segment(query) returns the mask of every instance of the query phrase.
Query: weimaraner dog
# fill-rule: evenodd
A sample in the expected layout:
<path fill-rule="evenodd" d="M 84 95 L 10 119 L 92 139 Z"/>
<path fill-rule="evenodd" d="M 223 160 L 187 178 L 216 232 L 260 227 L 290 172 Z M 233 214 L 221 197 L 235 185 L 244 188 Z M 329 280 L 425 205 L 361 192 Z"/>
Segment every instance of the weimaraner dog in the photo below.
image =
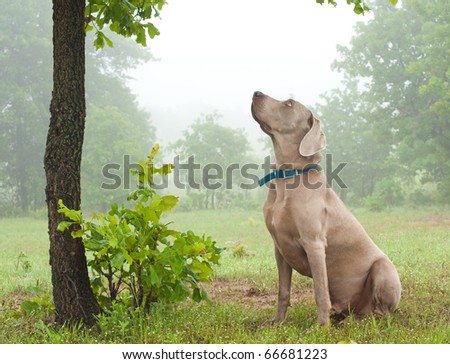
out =
<path fill-rule="evenodd" d="M 374 243 L 361 225 L 327 184 L 325 174 L 318 165 L 321 159 L 321 152 L 326 146 L 326 139 L 319 122 L 306 107 L 294 100 L 278 101 L 258 91 L 253 96 L 251 109 L 253 117 L 259 124 L 262 130 L 272 138 L 275 156 L 275 170 L 259 183 L 264 184 L 271 180 L 271 187 L 263 209 L 266 225 L 274 241 L 279 280 L 278 303 L 277 313 L 271 323 L 285 320 L 287 308 L 290 304 L 290 294 L 292 269 L 313 279 L 315 300 L 318 307 L 318 322 L 323 325 L 328 325 L 331 313 L 347 316 L 351 311 L 358 317 L 372 314 L 383 315 L 396 310 L 400 298 L 401 286 L 398 274 L 393 264 L 388 258 Z"/>

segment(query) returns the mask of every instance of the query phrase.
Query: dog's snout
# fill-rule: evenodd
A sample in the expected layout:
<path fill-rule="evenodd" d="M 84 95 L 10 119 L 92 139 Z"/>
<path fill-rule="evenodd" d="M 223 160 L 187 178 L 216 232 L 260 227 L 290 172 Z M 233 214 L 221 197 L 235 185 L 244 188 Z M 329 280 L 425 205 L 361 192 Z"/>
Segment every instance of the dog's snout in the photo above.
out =
<path fill-rule="evenodd" d="M 255 98 L 259 97 L 264 96 L 264 93 L 263 93 L 259 91 L 255 91 L 253 95 L 253 98 Z"/>

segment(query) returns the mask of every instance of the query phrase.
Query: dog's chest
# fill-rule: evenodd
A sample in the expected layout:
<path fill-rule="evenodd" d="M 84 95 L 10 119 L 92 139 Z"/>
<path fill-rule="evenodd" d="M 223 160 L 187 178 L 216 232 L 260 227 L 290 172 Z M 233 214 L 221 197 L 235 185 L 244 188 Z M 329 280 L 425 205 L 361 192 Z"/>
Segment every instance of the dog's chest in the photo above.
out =
<path fill-rule="evenodd" d="M 269 213 L 266 217 L 266 223 L 267 227 L 271 234 L 277 236 L 281 234 L 284 235 L 290 235 L 291 237 L 295 237 L 299 234 L 293 222 L 293 214 L 292 209 L 285 205 L 284 203 L 279 206 L 275 205 L 271 208 Z"/>
<path fill-rule="evenodd" d="M 303 248 L 301 242 L 301 237 L 297 226 L 294 221 L 294 217 L 296 213 L 295 208 L 282 200 L 276 201 L 273 199 L 270 204 L 266 204 L 264 211 L 266 223 L 268 229 L 274 239 L 274 242 L 278 250 L 289 265 L 303 275 L 310 276 L 310 269 L 306 253 Z"/>
<path fill-rule="evenodd" d="M 289 197 L 288 193 L 285 191 L 280 192 L 276 191 L 271 191 L 266 202 L 264 209 L 264 213 L 267 227 L 271 233 L 275 233 L 276 231 L 295 232 L 295 226 L 293 226 L 294 216 L 296 216 L 295 205 L 292 203 L 293 199 Z"/>

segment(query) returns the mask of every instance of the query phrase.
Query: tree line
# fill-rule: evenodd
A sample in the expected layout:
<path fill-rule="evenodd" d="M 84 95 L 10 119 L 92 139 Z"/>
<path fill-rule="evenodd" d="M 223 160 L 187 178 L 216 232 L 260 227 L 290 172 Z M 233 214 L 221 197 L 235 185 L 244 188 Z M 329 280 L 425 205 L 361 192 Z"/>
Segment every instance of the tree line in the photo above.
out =
<path fill-rule="evenodd" d="M 329 142 L 328 152 L 332 152 L 335 162 L 348 162 L 342 176 L 348 183 L 348 189 L 340 190 L 341 196 L 355 203 L 364 203 L 375 210 L 387 205 L 397 205 L 405 201 L 424 204 L 450 201 L 450 60 L 448 53 L 450 38 L 450 3 L 441 1 L 405 0 L 400 7 L 395 8 L 383 1 L 371 3 L 373 19 L 357 25 L 349 46 L 338 46 L 339 58 L 334 61 L 332 67 L 343 75 L 342 84 L 339 88 L 326 92 L 315 108 L 324 121 Z"/>
<path fill-rule="evenodd" d="M 356 25 L 355 34 L 348 46 L 338 46 L 339 57 L 331 66 L 343 75 L 340 87 L 324 93 L 312 108 L 323 121 L 329 144 L 326 152 L 332 154 L 334 163 L 347 163 L 340 176 L 348 188 L 334 187 L 347 202 L 377 209 L 406 202 L 420 204 L 450 201 L 449 59 L 447 53 L 450 38 L 449 25 L 450 5 L 445 2 L 407 0 L 394 9 L 386 0 L 369 3 L 373 19 Z M 0 215 L 16 214 L 41 209 L 45 206 L 44 187 L 45 183 L 42 165 L 49 114 L 52 54 L 50 4 L 45 1 L 26 0 L 20 4 L 2 1 L 0 44 L 3 50 L 0 59 L 0 170 Z M 82 161 L 82 183 L 83 205 L 88 208 L 103 208 L 128 192 L 121 189 L 107 190 L 99 188 L 103 179 L 102 166 L 108 163 L 123 164 L 123 154 L 137 159 L 145 155 L 157 137 L 149 114 L 139 107 L 134 96 L 126 85 L 128 70 L 153 58 L 148 50 L 107 33 L 117 46 L 97 51 L 92 47 L 86 47 L 86 68 L 87 121 Z M 265 156 L 249 156 L 248 139 L 243 130 L 230 128 L 220 125 L 218 114 L 202 116 L 185 129 L 182 137 L 170 147 L 163 149 L 167 156 L 174 154 L 186 157 L 194 154 L 200 164 L 217 163 L 225 167 L 233 163 L 260 159 Z M 186 199 L 179 204 L 181 209 L 256 206 L 249 202 L 253 197 L 260 201 L 260 194 L 226 189 L 212 190 L 201 188 L 197 190 L 187 189 Z M 94 41 L 94 35 L 88 33 L 88 42 Z"/>
<path fill-rule="evenodd" d="M 0 161 L 0 216 L 25 213 L 45 208 L 43 159 L 50 115 L 49 108 L 52 86 L 52 15 L 51 2 L 40 0 L 26 0 L 19 3 L 1 0 L 2 10 L 0 17 L 0 80 Z M 84 198 L 92 208 L 106 206 L 116 198 L 127 195 L 122 190 L 107 191 L 99 188 L 102 180 L 101 165 L 112 162 L 120 163 L 125 153 L 137 159 L 145 156 L 155 141 L 155 129 L 152 125 L 150 115 L 139 107 L 135 97 L 126 85 L 128 71 L 142 63 L 152 59 L 151 51 L 119 37 L 110 35 L 117 47 L 97 51 L 92 46 L 86 48 L 86 94 L 87 116 L 82 168 L 82 186 Z M 92 42 L 96 35 L 88 33 L 88 42 Z"/>
<path fill-rule="evenodd" d="M 21 4 L 1 0 L 3 12 L 0 16 L 0 44 L 4 51 L 0 57 L 0 150 L 0 216 L 16 215 L 44 209 L 45 204 L 43 158 L 50 114 L 49 109 L 52 84 L 52 34 L 51 3 L 41 0 L 27 0 Z M 83 207 L 89 209 L 106 208 L 115 200 L 126 198 L 128 191 L 121 186 L 113 189 L 100 189 L 104 178 L 101 168 L 107 164 L 116 164 L 123 167 L 125 155 L 132 163 L 146 155 L 156 141 L 156 131 L 149 113 L 141 109 L 127 84 L 129 71 L 144 62 L 153 60 L 149 50 L 103 30 L 103 38 L 114 41 L 114 48 L 106 47 L 100 51 L 91 46 L 86 47 L 86 97 L 87 111 L 81 170 L 81 186 L 83 197 Z M 162 150 L 166 152 L 165 158 L 170 160 L 169 153 L 194 154 L 201 165 L 213 162 L 225 165 L 245 159 L 249 143 L 243 130 L 224 127 L 218 122 L 219 114 L 199 116 L 184 132 L 184 138 Z M 225 198 L 231 199 L 230 191 L 210 191 L 202 189 L 198 191 L 189 190 L 187 199 L 180 208 L 212 208 L 224 205 Z M 98 42 L 98 35 L 87 32 L 87 43 Z"/>

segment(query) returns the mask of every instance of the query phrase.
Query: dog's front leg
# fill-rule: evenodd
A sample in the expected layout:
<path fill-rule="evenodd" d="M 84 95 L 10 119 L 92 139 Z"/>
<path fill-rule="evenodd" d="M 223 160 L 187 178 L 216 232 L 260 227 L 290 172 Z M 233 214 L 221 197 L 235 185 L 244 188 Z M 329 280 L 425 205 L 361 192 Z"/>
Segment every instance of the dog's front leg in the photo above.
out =
<path fill-rule="evenodd" d="M 325 243 L 319 240 L 309 243 L 311 244 L 306 244 L 305 249 L 310 267 L 313 280 L 315 299 L 318 309 L 319 318 L 318 319 L 319 324 L 324 325 L 328 325 L 331 306 L 328 283 L 325 249 Z"/>
<path fill-rule="evenodd" d="M 284 259 L 280 253 L 277 247 L 275 245 L 275 254 L 278 271 L 279 284 L 278 291 L 278 303 L 277 312 L 275 318 L 269 321 L 268 323 L 273 323 L 283 321 L 285 320 L 286 316 L 287 309 L 290 304 L 290 295 L 292 275 L 292 269 Z"/>

